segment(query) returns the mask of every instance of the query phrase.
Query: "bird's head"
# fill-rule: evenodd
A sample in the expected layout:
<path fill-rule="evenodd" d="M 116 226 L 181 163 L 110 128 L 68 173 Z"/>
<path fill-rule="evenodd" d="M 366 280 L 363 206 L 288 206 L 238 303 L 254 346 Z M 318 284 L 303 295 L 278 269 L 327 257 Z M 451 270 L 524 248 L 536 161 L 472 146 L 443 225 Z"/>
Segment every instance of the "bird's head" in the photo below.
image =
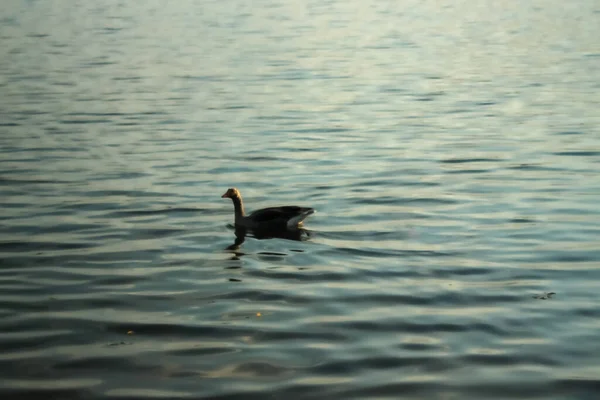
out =
<path fill-rule="evenodd" d="M 223 198 L 229 198 L 233 199 L 236 198 L 240 198 L 240 194 L 237 188 L 230 188 L 220 197 Z"/>

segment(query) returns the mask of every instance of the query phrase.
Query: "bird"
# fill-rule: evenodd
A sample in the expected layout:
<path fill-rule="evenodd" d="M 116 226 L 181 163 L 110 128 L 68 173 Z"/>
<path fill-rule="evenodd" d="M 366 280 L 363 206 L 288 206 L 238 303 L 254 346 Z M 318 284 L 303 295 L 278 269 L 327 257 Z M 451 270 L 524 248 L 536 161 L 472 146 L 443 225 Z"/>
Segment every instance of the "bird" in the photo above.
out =
<path fill-rule="evenodd" d="M 315 209 L 307 207 L 289 206 L 271 207 L 257 210 L 246 216 L 241 195 L 239 190 L 235 188 L 229 188 L 221 197 L 231 199 L 234 205 L 235 219 L 235 226 L 249 229 L 255 231 L 273 231 L 296 230 L 302 225 L 304 219 L 315 213 Z"/>

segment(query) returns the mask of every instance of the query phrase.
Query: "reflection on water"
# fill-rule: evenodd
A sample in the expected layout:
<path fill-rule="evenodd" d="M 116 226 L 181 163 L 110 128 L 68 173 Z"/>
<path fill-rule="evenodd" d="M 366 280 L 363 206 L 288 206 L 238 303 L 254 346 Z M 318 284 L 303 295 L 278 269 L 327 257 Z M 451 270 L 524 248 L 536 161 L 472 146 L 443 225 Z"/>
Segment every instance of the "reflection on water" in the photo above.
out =
<path fill-rule="evenodd" d="M 243 227 L 234 227 L 235 239 L 234 244 L 227 247 L 227 250 L 238 250 L 245 240 L 247 235 L 250 235 L 258 240 L 275 239 L 282 239 L 298 241 L 308 240 L 312 233 L 306 229 L 299 227 L 295 229 L 275 230 L 270 229 L 266 230 L 262 229 L 256 229 L 250 230 Z"/>
<path fill-rule="evenodd" d="M 598 322 L 600 153 L 599 50 L 600 13 L 596 1 L 454 2 L 412 1 L 403 3 L 368 1 L 282 2 L 169 2 L 169 8 L 143 1 L 66 3 L 55 1 L 6 1 L 0 19 L 0 362 L 2 398 L 110 399 L 163 398 L 250 399 L 254 398 L 349 399 L 596 399 L 599 385 Z M 240 187 L 248 203 L 260 208 L 273 203 L 307 205 L 320 211 L 296 232 L 243 232 L 230 227 L 232 205 L 219 202 L 223 187 Z"/>

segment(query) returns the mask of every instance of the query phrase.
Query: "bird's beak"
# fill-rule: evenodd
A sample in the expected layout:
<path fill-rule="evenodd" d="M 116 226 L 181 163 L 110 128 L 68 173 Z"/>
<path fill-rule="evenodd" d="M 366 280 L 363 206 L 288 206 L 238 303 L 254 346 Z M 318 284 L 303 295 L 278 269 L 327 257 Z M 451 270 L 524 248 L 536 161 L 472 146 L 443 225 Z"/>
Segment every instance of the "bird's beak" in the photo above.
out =
<path fill-rule="evenodd" d="M 229 197 L 227 193 L 226 193 L 222 195 L 221 198 L 228 198 Z"/>

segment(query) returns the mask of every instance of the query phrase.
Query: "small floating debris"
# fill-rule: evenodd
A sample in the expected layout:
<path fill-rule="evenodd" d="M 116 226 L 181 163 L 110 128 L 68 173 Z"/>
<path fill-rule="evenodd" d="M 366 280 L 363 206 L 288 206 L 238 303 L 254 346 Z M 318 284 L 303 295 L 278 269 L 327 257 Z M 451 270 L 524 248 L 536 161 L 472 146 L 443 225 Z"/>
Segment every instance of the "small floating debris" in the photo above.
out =
<path fill-rule="evenodd" d="M 107 346 L 111 347 L 125 345 L 131 344 L 132 343 L 128 343 L 126 342 L 123 341 L 119 342 L 113 342 L 108 344 Z"/>
<path fill-rule="evenodd" d="M 261 317 L 263 315 L 259 312 L 257 312 L 256 315 L 257 317 Z"/>
<path fill-rule="evenodd" d="M 535 299 L 545 300 L 553 298 L 551 297 L 557 293 L 554 292 L 547 292 L 542 294 L 531 296 Z"/>
<path fill-rule="evenodd" d="M 133 335 L 134 333 L 134 331 L 133 330 L 129 330 L 127 333 L 127 335 Z"/>
<path fill-rule="evenodd" d="M 234 278 L 229 278 L 229 281 L 234 282 L 240 282 L 243 280 Z"/>

